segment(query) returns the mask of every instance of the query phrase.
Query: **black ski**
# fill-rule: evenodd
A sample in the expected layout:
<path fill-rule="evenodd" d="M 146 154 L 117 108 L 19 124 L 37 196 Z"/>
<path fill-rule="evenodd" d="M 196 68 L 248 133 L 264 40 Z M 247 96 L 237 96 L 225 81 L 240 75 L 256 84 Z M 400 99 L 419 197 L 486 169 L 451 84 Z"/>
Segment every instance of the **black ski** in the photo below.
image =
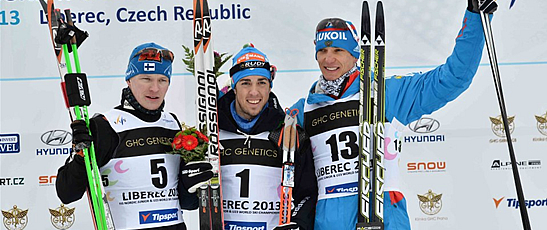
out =
<path fill-rule="evenodd" d="M 362 7 L 361 36 L 361 74 L 360 91 L 361 95 L 360 102 L 360 147 L 359 162 L 360 166 L 359 170 L 359 195 L 358 222 L 355 229 L 362 230 L 384 230 L 383 220 L 384 176 L 385 171 L 384 164 L 384 137 L 385 105 L 385 29 L 383 5 L 381 1 L 377 2 L 376 10 L 375 29 L 374 37 L 371 36 L 370 16 L 368 4 L 365 0 Z M 374 56 L 373 81 L 370 76 L 371 65 L 371 43 L 374 43 Z M 374 134 L 369 134 L 372 127 Z"/>

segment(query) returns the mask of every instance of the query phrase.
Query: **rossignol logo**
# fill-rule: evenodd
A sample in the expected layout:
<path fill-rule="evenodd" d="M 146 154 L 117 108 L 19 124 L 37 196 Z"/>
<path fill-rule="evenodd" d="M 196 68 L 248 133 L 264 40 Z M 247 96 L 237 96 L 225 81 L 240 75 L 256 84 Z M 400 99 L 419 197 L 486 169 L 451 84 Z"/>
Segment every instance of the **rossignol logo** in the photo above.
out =
<path fill-rule="evenodd" d="M 436 162 L 408 162 L 407 165 L 407 172 L 410 173 L 417 173 L 442 172 L 446 172 L 446 162 L 444 161 L 440 161 Z"/>
<path fill-rule="evenodd" d="M 540 131 L 538 132 L 544 136 L 545 137 L 537 137 L 533 138 L 533 141 L 547 141 L 547 111 L 545 114 L 539 115 L 535 115 L 537 130 Z"/>
<path fill-rule="evenodd" d="M 491 138 L 490 143 L 503 143 L 507 142 L 503 120 L 500 116 L 495 117 L 489 117 L 491 122 L 491 128 L 492 132 L 500 139 L 492 139 Z M 515 116 L 511 116 L 507 118 L 509 130 L 509 133 L 512 134 L 515 128 L 514 122 L 515 118 Z M 516 138 L 512 138 L 512 142 L 517 142 Z"/>
<path fill-rule="evenodd" d="M 519 209 L 520 205 L 520 203 L 517 198 L 509 198 L 505 199 L 506 201 L 506 205 L 500 205 L 503 201 L 505 197 L 503 197 L 498 199 L 494 198 L 493 199 L 497 210 L 499 207 L 503 207 L 515 209 Z M 525 200 L 525 205 L 527 209 L 542 207 L 541 208 L 547 207 L 547 198 L 543 199 L 535 199 Z"/>
<path fill-rule="evenodd" d="M 51 223 L 56 229 L 63 230 L 68 229 L 74 224 L 75 218 L 75 208 L 70 208 L 63 205 L 65 204 L 61 204 L 60 207 L 58 207 L 54 209 L 49 209 L 49 212 L 51 216 Z"/>
<path fill-rule="evenodd" d="M 539 160 L 528 160 L 520 161 L 516 162 L 518 168 L 522 170 L 541 169 L 541 160 L 537 159 Z M 512 170 L 512 168 L 511 161 L 502 161 L 498 159 L 493 160 L 493 161 L 491 165 L 491 170 Z"/>
<path fill-rule="evenodd" d="M 439 129 L 441 125 L 439 121 L 435 119 L 427 117 L 423 117 L 418 120 L 413 122 L 408 125 L 408 128 L 415 133 L 422 134 L 430 134 L 428 135 L 409 135 L 404 137 L 404 142 L 407 143 L 415 143 L 415 142 L 419 143 L 424 142 L 445 142 L 445 136 L 441 134 L 431 134 Z"/>
<path fill-rule="evenodd" d="M 63 130 L 51 130 L 42 134 L 41 139 L 42 142 L 47 145 L 54 146 L 60 146 L 65 145 L 71 142 L 72 140 L 72 135 L 70 132 Z"/>
<path fill-rule="evenodd" d="M 147 211 L 139 212 L 139 218 L 140 224 L 160 223 L 164 222 L 168 222 L 178 220 L 178 210 L 176 209 L 168 209 L 164 210 L 159 210 Z"/>
<path fill-rule="evenodd" d="M 0 134 L 0 154 L 9 153 L 19 153 L 20 151 L 20 138 L 19 134 Z"/>
<path fill-rule="evenodd" d="M 226 230 L 266 230 L 266 222 L 248 222 L 230 221 L 224 221 L 225 227 Z"/>
<path fill-rule="evenodd" d="M 0 186 L 20 186 L 24 185 L 25 178 L 23 177 L 7 177 L 5 178 L 0 178 Z"/>
<path fill-rule="evenodd" d="M 3 222 L 3 224 L 7 230 L 23 230 L 26 226 L 28 222 L 28 217 L 27 215 L 29 210 L 23 210 L 18 208 L 17 205 L 14 205 L 13 208 L 6 211 L 2 210 Z"/>
<path fill-rule="evenodd" d="M 327 194 L 346 193 L 356 193 L 358 190 L 358 182 L 353 182 L 351 183 L 336 185 L 324 188 L 326 189 L 325 193 Z"/>
<path fill-rule="evenodd" d="M 72 140 L 72 136 L 70 132 L 63 130 L 51 130 L 46 132 L 41 136 L 41 141 L 46 145 L 54 147 L 52 148 L 42 148 L 36 149 L 36 155 L 39 156 L 69 155 L 72 151 L 72 148 L 68 147 L 58 147 L 60 146 L 69 144 Z"/>

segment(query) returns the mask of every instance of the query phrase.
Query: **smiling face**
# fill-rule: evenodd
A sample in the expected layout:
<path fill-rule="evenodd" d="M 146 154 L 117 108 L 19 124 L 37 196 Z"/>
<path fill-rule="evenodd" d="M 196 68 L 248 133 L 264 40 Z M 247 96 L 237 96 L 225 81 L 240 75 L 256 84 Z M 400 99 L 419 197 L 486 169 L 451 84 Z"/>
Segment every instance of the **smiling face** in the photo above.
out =
<path fill-rule="evenodd" d="M 250 120 L 256 117 L 260 113 L 267 102 L 269 98 L 270 88 L 270 82 L 267 77 L 260 76 L 254 75 L 256 76 L 248 76 L 241 79 L 236 83 L 234 91 L 236 95 L 235 106 L 236 111 L 238 115 L 245 119 Z"/>
<path fill-rule="evenodd" d="M 357 59 L 353 56 L 346 50 L 341 48 L 335 47 L 327 47 L 317 51 L 317 61 L 320 69 L 325 79 L 331 81 L 336 79 L 340 77 L 345 73 L 352 69 L 357 61 Z"/>
<path fill-rule="evenodd" d="M 163 102 L 169 86 L 169 79 L 165 75 L 159 74 L 139 74 L 129 79 L 127 83 L 138 103 L 145 108 L 149 110 L 156 110 L 160 107 Z"/>

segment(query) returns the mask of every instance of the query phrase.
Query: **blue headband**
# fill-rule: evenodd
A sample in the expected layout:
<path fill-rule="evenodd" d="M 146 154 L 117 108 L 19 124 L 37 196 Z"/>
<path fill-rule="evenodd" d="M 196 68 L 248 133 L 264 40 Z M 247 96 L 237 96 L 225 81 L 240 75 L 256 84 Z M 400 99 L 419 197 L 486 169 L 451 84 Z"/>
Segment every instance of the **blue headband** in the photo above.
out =
<path fill-rule="evenodd" d="M 244 48 L 238 53 L 233 57 L 233 61 L 232 68 L 239 64 L 263 64 L 268 63 L 269 67 L 269 60 L 266 55 L 257 49 L 251 46 Z M 232 74 L 231 73 L 232 83 L 232 89 L 234 89 L 238 81 L 245 77 L 250 76 L 263 76 L 270 80 L 270 87 L 273 87 L 272 77 L 272 73 L 270 69 L 258 67 L 259 68 L 251 68 L 247 67 L 245 68 L 239 68 L 242 69 Z M 264 64 L 259 66 L 265 66 Z"/>
<path fill-rule="evenodd" d="M 315 42 L 316 58 L 317 60 L 317 53 L 318 51 L 327 47 L 336 47 L 344 49 L 350 53 L 353 56 L 358 59 L 360 55 L 360 48 L 358 42 L 359 38 L 356 30 L 354 26 L 350 21 L 346 21 L 342 19 L 334 18 L 328 18 L 330 19 L 325 19 L 320 22 L 316 30 Z"/>
<path fill-rule="evenodd" d="M 173 53 L 165 48 L 161 46 L 154 43 L 146 43 L 138 46 L 134 48 L 130 56 L 125 79 L 128 80 L 135 76 L 139 74 L 161 74 L 168 77 L 170 83 L 172 71 L 172 64 L 174 57 Z"/>

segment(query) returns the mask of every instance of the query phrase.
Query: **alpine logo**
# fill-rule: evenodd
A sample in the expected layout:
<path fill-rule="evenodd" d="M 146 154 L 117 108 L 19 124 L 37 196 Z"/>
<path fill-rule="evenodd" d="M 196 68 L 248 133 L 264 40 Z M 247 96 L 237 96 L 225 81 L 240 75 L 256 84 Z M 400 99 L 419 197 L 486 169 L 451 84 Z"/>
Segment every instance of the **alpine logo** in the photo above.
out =
<path fill-rule="evenodd" d="M 42 142 L 47 145 L 54 146 L 61 146 L 70 143 L 72 140 L 72 135 L 70 132 L 63 130 L 51 130 L 42 134 L 41 139 Z"/>
<path fill-rule="evenodd" d="M 522 170 L 525 169 L 541 169 L 541 160 L 522 160 L 524 161 L 520 161 L 516 162 L 517 167 Z M 498 159 L 494 159 L 491 165 L 491 170 L 512 170 L 512 168 L 511 161 L 502 161 Z"/>
<path fill-rule="evenodd" d="M 164 222 L 168 222 L 178 220 L 178 210 L 176 209 L 167 209 L 163 210 L 159 210 L 147 211 L 139 212 L 139 220 L 140 224 L 160 223 Z"/>
<path fill-rule="evenodd" d="M 326 187 L 326 194 L 346 193 L 356 193 L 358 190 L 358 182 L 353 182 L 351 183 L 343 184 Z"/>
<path fill-rule="evenodd" d="M 251 222 L 231 221 L 224 221 L 225 227 L 224 229 L 227 230 L 266 230 L 266 222 Z"/>

